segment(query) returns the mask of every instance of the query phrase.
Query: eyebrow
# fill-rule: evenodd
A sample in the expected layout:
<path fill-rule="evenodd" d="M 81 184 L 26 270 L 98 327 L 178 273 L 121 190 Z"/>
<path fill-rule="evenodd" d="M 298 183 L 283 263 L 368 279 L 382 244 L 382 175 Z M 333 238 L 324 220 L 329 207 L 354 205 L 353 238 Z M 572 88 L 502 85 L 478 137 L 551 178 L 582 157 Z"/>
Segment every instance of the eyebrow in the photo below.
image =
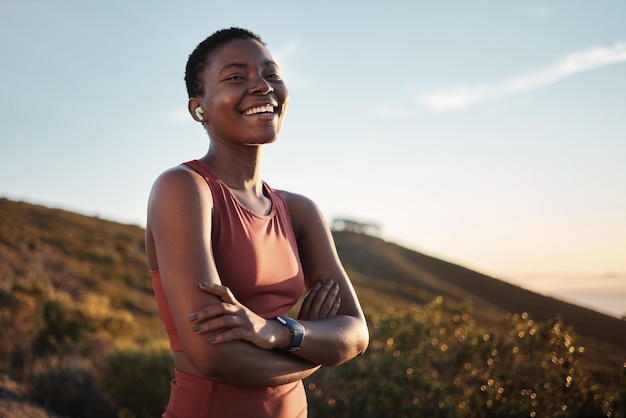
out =
<path fill-rule="evenodd" d="M 220 72 L 233 68 L 245 68 L 249 65 L 242 63 L 229 63 L 231 64 L 227 64 L 220 69 Z M 274 61 L 270 60 L 265 60 L 261 63 L 263 67 L 274 66 L 278 67 L 278 66 Z"/>

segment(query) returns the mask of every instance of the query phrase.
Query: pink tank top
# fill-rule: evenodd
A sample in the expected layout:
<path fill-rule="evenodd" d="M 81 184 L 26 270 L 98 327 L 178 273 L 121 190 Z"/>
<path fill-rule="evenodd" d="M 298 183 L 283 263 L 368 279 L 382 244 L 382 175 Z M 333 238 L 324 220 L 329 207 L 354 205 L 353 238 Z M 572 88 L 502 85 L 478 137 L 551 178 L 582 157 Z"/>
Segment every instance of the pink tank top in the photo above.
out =
<path fill-rule="evenodd" d="M 264 191 L 271 200 L 272 208 L 268 215 L 255 214 L 240 203 L 228 187 L 196 160 L 184 163 L 204 177 L 212 193 L 214 208 L 212 222 L 212 248 L 215 261 L 222 283 L 230 288 L 237 299 L 260 316 L 270 318 L 284 314 L 298 301 L 304 288 L 304 277 L 299 258 L 296 241 L 286 203 L 279 194 L 264 183 Z M 164 418 L 176 417 L 307 417 L 306 395 L 301 381 L 275 387 L 261 388 L 250 388 L 216 382 L 210 379 L 189 375 L 176 370 L 174 379 L 171 383 L 170 399 Z M 173 351 L 182 351 L 182 347 L 164 291 L 158 269 L 151 272 L 156 301 Z"/>
<path fill-rule="evenodd" d="M 264 183 L 264 190 L 273 203 L 269 215 L 261 215 L 254 213 L 240 203 L 230 189 L 195 159 L 185 164 L 203 176 L 211 190 L 214 208 L 212 223 L 212 248 L 215 261 L 222 283 L 230 289 L 238 300 L 260 316 L 270 318 L 285 314 L 299 299 L 304 288 L 304 276 L 300 263 L 296 241 L 286 203 L 278 193 Z M 151 272 L 156 301 L 173 351 L 182 351 L 182 346 L 166 299 L 158 270 Z"/>

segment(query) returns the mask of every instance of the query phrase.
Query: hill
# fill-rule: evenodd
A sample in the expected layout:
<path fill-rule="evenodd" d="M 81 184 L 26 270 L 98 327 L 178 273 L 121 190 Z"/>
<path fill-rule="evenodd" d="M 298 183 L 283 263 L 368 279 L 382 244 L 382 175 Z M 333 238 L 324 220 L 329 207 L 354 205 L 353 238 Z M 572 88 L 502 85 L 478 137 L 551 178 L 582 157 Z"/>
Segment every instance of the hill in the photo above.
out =
<path fill-rule="evenodd" d="M 588 354 L 584 362 L 599 380 L 623 365 L 626 358 L 626 321 L 550 297 L 545 296 L 449 262 L 429 256 L 371 236 L 352 232 L 334 231 L 334 235 L 338 251 L 346 268 L 354 282 L 364 307 L 384 308 L 391 305 L 402 309 L 415 302 L 425 303 L 437 296 L 443 296 L 449 310 L 469 303 L 478 326 L 488 329 L 501 327 L 504 314 L 527 313 L 536 321 L 546 321 L 558 317 L 578 335 Z"/>
<path fill-rule="evenodd" d="M 121 224 L 61 210 L 0 198 L 0 285 L 0 291 L 16 278 L 36 278 L 56 288 L 64 290 L 76 297 L 85 292 L 97 292 L 108 297 L 114 307 L 128 310 L 142 317 L 151 317 L 157 314 L 145 258 L 143 229 L 137 226 Z"/>
<path fill-rule="evenodd" d="M 53 285 L 77 293 L 83 290 L 97 291 L 108 295 L 114 306 L 148 317 L 156 314 L 144 252 L 143 229 L 133 225 L 126 225 L 56 209 L 0 198 L 0 283 L 16 276 L 32 276 L 44 271 Z M 375 307 L 396 306 L 403 307 L 416 302 L 427 302 L 440 295 L 453 304 L 472 304 L 474 313 L 485 326 L 494 326 L 501 314 L 527 312 L 536 320 L 541 322 L 558 316 L 579 334 L 626 350 L 626 321 L 569 303 L 541 295 L 461 266 L 414 251 L 369 235 L 345 231 L 333 231 L 339 254 L 357 289 L 364 306 Z"/>
<path fill-rule="evenodd" d="M 573 327 L 577 333 L 626 349 L 626 321 L 550 297 L 545 296 L 449 262 L 432 257 L 371 236 L 349 232 L 334 232 L 338 251 L 344 263 L 359 287 L 371 289 L 377 294 L 377 300 L 381 300 L 381 294 L 386 294 L 391 298 L 386 302 L 393 302 L 399 298 L 411 301 L 416 299 L 426 301 L 438 295 L 457 303 L 471 303 L 476 309 L 480 308 L 487 315 L 476 312 L 485 321 L 485 325 L 493 325 L 493 313 L 530 313 L 535 320 L 542 321 L 560 317 L 564 323 Z"/>
<path fill-rule="evenodd" d="M 58 299 L 57 304 L 65 303 L 59 294 L 67 294 L 81 307 L 77 314 L 99 315 L 105 319 L 99 322 L 116 329 L 116 340 L 125 332 L 132 332 L 134 340 L 147 342 L 157 339 L 165 344 L 166 340 L 154 301 L 148 269 L 145 260 L 142 228 L 37 205 L 0 198 L 0 319 L 3 327 L 2 338 L 6 341 L 23 334 L 24 319 L 2 316 L 2 308 L 15 303 L 12 293 L 17 289 L 32 295 L 39 294 L 45 300 L 51 295 Z M 626 321 L 538 294 L 458 265 L 417 252 L 372 236 L 346 231 L 334 231 L 337 248 L 366 311 L 386 310 L 391 307 L 400 312 L 415 304 L 427 304 L 438 296 L 442 296 L 448 313 L 468 306 L 478 326 L 486 330 L 500 327 L 506 313 L 527 313 L 537 322 L 559 317 L 578 334 L 587 350 L 585 360 L 598 380 L 620 368 L 626 358 Z M 27 341 L 17 340 L 11 345 L 3 344 L 0 356 L 11 359 L 12 367 L 0 363 L 0 372 L 18 369 L 31 348 L 24 348 Z M 48 350 L 58 336 L 44 335 Z M 140 324 L 132 326 L 124 316 L 126 311 Z M 66 333 L 69 324 L 75 327 L 68 318 L 63 318 Z M 32 343 L 42 342 L 32 337 Z M 73 334 L 62 336 L 71 339 Z M 98 309 L 88 307 L 97 304 Z"/>

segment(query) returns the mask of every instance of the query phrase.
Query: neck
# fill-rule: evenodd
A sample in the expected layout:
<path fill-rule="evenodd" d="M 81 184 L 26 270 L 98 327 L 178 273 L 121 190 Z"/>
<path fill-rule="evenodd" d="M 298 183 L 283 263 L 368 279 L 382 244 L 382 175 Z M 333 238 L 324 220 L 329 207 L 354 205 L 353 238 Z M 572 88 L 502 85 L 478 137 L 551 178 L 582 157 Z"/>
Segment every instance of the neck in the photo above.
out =
<path fill-rule="evenodd" d="M 243 149 L 235 149 L 223 148 L 211 145 L 206 155 L 199 160 L 211 170 L 211 172 L 232 189 L 261 195 L 263 191 L 261 177 L 261 166 L 262 146 L 248 146 Z"/>

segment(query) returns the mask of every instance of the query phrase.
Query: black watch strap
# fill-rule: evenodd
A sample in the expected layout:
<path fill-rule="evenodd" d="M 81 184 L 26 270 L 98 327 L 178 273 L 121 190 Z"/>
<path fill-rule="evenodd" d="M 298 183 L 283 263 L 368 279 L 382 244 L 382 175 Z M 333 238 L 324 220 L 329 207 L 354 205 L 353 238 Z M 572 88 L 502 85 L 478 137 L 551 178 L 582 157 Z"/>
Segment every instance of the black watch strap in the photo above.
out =
<path fill-rule="evenodd" d="M 297 351 L 300 349 L 304 336 L 305 329 L 303 325 L 297 321 L 287 316 L 277 316 L 276 320 L 290 329 L 290 332 L 292 336 L 292 340 L 290 346 L 278 350 L 285 351 L 291 351 L 289 352 Z"/>

